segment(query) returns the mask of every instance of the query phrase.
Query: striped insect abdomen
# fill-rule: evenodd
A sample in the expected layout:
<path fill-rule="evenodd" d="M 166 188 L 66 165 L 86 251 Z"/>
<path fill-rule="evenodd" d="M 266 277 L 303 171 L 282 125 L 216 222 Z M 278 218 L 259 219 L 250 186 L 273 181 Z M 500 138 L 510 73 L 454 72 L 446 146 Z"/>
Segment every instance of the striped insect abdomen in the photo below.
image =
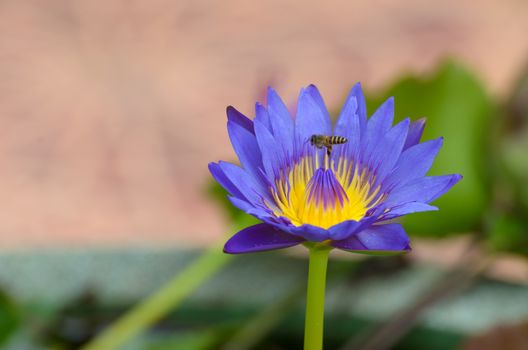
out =
<path fill-rule="evenodd" d="M 329 139 L 329 143 L 333 145 L 342 144 L 346 143 L 348 140 L 347 138 L 340 136 L 331 136 Z"/>

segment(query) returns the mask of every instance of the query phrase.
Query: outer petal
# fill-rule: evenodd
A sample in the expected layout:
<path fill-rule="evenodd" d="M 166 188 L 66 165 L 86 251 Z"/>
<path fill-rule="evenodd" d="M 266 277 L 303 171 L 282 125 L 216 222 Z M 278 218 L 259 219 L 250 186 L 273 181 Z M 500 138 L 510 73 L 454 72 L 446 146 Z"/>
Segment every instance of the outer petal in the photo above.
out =
<path fill-rule="evenodd" d="M 356 99 L 358 107 L 357 111 L 359 118 L 360 129 L 362 132 L 366 130 L 367 120 L 367 116 L 366 103 L 364 95 L 360 83 L 356 83 L 352 89 L 350 95 L 354 96 Z"/>
<path fill-rule="evenodd" d="M 333 240 L 341 240 L 353 235 L 356 231 L 360 224 L 358 221 L 348 220 L 335 225 L 329 228 L 328 230 L 330 234 L 330 238 Z"/>
<path fill-rule="evenodd" d="M 268 179 L 272 180 L 276 178 L 280 175 L 280 170 L 285 168 L 284 167 L 286 160 L 283 149 L 275 140 L 274 136 L 270 132 L 259 120 L 256 120 L 254 124 L 257 141 L 262 154 L 262 161 L 264 169 L 267 175 Z"/>
<path fill-rule="evenodd" d="M 390 190 L 397 186 L 404 185 L 414 180 L 422 177 L 426 175 L 430 168 L 443 143 L 443 138 L 437 138 L 439 139 L 432 140 L 412 146 L 401 154 L 395 169 L 387 178 L 384 182 L 384 188 Z"/>
<path fill-rule="evenodd" d="M 240 125 L 232 121 L 228 121 L 227 127 L 231 142 L 243 168 L 252 174 L 257 179 L 264 183 L 264 178 L 259 170 L 262 166 L 262 157 L 255 135 Z"/>
<path fill-rule="evenodd" d="M 244 212 L 246 212 L 253 209 L 255 207 L 254 206 L 245 200 L 243 200 L 234 196 L 227 196 L 228 200 L 237 208 L 243 211 Z"/>
<path fill-rule="evenodd" d="M 378 221 L 384 221 L 389 220 L 405 215 L 413 213 L 429 211 L 435 211 L 439 209 L 434 206 L 427 204 L 419 202 L 410 202 L 399 206 L 389 209 L 389 211 L 381 216 Z"/>
<path fill-rule="evenodd" d="M 300 226 L 288 226 L 283 229 L 292 234 L 303 238 L 309 241 L 320 242 L 330 239 L 329 231 L 320 227 L 315 226 L 307 224 Z"/>
<path fill-rule="evenodd" d="M 367 165 L 374 173 L 376 177 L 376 182 L 375 187 L 384 180 L 387 175 L 392 171 L 400 156 L 408 131 L 409 119 L 405 119 L 393 128 L 380 140 L 373 147 L 370 153 L 366 150 L 367 158 L 365 161 Z"/>
<path fill-rule="evenodd" d="M 277 115 L 277 117 L 283 120 L 293 120 L 288 109 L 280 97 L 274 89 L 268 86 L 267 104 L 268 102 L 268 110 L 273 113 Z"/>
<path fill-rule="evenodd" d="M 246 201 L 232 196 L 227 196 L 231 203 L 237 208 L 250 215 L 251 215 L 264 222 L 268 222 L 276 218 L 271 210 L 265 207 L 261 206 L 257 207 Z"/>
<path fill-rule="evenodd" d="M 219 166 L 228 180 L 234 185 L 242 196 L 239 196 L 235 193 L 231 192 L 231 194 L 249 202 L 250 203 L 255 206 L 262 206 L 262 198 L 272 202 L 270 195 L 267 189 L 249 174 L 241 168 L 233 164 L 220 161 Z"/>
<path fill-rule="evenodd" d="M 272 133 L 272 129 L 269 114 L 266 108 L 261 104 L 257 102 L 255 106 L 255 111 L 256 115 L 254 123 L 255 122 L 259 122 L 266 127 L 267 130 L 271 133 Z"/>
<path fill-rule="evenodd" d="M 219 184 L 228 192 L 234 196 L 240 198 L 245 198 L 238 188 L 238 187 L 234 185 L 217 163 L 211 162 L 208 167 L 212 175 Z"/>
<path fill-rule="evenodd" d="M 352 236 L 358 232 L 371 225 L 376 221 L 376 217 L 366 217 L 358 221 L 350 220 L 342 222 L 333 226 L 328 229 L 330 235 L 330 239 L 337 241 L 345 239 Z"/>
<path fill-rule="evenodd" d="M 330 122 L 330 128 L 331 126 L 330 116 L 329 114 L 323 99 L 319 91 L 315 85 L 311 84 L 306 88 L 306 92 L 313 98 L 319 108 L 323 116 L 324 114 L 325 120 L 326 120 Z M 329 133 L 332 130 L 328 130 Z"/>
<path fill-rule="evenodd" d="M 375 142 L 388 132 L 392 126 L 394 114 L 394 98 L 390 97 L 379 107 L 369 120 L 367 126 L 367 137 L 370 141 Z"/>
<path fill-rule="evenodd" d="M 385 206 L 390 207 L 398 206 L 399 205 L 410 202 L 417 202 L 430 203 L 440 196 L 445 193 L 463 177 L 457 174 L 429 177 L 423 177 L 397 189 L 392 192 L 384 203 Z"/>
<path fill-rule="evenodd" d="M 407 137 L 407 139 L 404 146 L 404 150 L 415 145 L 419 143 L 422 136 L 426 121 L 426 118 L 422 118 L 412 123 L 411 123 Z"/>
<path fill-rule="evenodd" d="M 254 134 L 253 127 L 253 121 L 248 118 L 237 110 L 232 106 L 228 106 L 226 110 L 226 113 L 229 121 L 239 125 L 248 131 Z"/>
<path fill-rule="evenodd" d="M 297 116 L 295 122 L 295 132 L 297 136 L 297 142 L 299 148 L 309 139 L 311 135 L 316 134 L 331 135 L 331 122 L 327 110 L 317 89 L 312 85 L 301 91 L 298 102 Z"/>
<path fill-rule="evenodd" d="M 268 111 L 275 140 L 280 143 L 286 156 L 288 157 L 293 155 L 294 141 L 294 122 L 287 108 L 276 92 L 272 88 L 268 88 Z"/>
<path fill-rule="evenodd" d="M 361 141 L 361 123 L 358 111 L 358 103 L 356 97 L 352 90 L 345 102 L 337 121 L 334 133 L 334 135 L 346 137 L 349 141 L 339 148 L 340 152 L 333 152 L 332 154 L 335 160 L 342 156 L 356 160 L 358 159 L 359 152 Z"/>
<path fill-rule="evenodd" d="M 290 247 L 298 244 L 304 241 L 302 238 L 285 233 L 267 224 L 263 223 L 248 227 L 240 231 L 228 240 L 224 247 L 224 253 L 237 254 L 264 251 Z"/>
<path fill-rule="evenodd" d="M 398 253 L 405 252 L 410 250 L 410 241 L 403 228 L 400 224 L 384 224 L 380 225 L 374 225 L 345 240 L 331 242 L 331 245 L 337 248 L 349 251 L 353 251 L 361 253 Z"/>

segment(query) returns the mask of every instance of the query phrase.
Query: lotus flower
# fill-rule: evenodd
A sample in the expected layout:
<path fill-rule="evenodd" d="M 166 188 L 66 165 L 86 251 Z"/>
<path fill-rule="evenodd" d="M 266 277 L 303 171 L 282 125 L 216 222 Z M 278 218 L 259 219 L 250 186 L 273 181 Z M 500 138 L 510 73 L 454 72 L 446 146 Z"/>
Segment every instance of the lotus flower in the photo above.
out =
<path fill-rule="evenodd" d="M 421 119 L 411 123 L 408 118 L 393 126 L 394 100 L 390 97 L 367 119 L 366 105 L 360 84 L 356 84 L 348 96 L 334 127 L 318 89 L 313 84 L 300 91 L 295 119 L 276 92 L 269 87 L 267 107 L 256 103 L 256 117 L 252 121 L 232 107 L 227 108 L 227 127 L 230 139 L 241 166 L 221 161 L 208 164 L 211 174 L 229 193 L 230 202 L 241 210 L 258 218 L 262 223 L 243 229 L 228 240 L 224 248 L 225 253 L 238 254 L 284 248 L 307 242 L 316 242 L 344 250 L 365 253 L 401 253 L 411 250 L 410 241 L 402 226 L 392 220 L 407 214 L 439 209 L 429 204 L 446 192 L 461 179 L 461 175 L 426 176 L 444 140 L 440 138 L 420 143 L 425 121 Z M 347 141 L 328 148 L 315 146 L 310 141 L 313 135 L 338 136 Z"/>

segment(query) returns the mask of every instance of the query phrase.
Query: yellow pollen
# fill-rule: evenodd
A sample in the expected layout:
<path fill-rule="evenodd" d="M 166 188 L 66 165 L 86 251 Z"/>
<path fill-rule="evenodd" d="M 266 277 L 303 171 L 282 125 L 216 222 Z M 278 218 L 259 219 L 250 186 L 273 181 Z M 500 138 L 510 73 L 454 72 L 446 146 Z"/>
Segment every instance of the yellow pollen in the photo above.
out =
<path fill-rule="evenodd" d="M 272 193 L 277 209 L 274 210 L 275 215 L 286 217 L 296 226 L 308 224 L 324 228 L 328 228 L 343 221 L 352 220 L 357 221 L 364 217 L 369 208 L 380 202 L 379 197 L 375 202 L 371 203 L 379 191 L 379 187 L 371 191 L 371 183 L 372 179 L 364 169 L 360 174 L 349 159 L 341 158 L 335 163 L 330 164 L 328 157 L 324 157 L 324 164 L 320 164 L 319 158 L 308 156 L 302 159 L 284 173 L 282 178 L 276 179 L 276 189 L 272 189 Z M 310 196 L 311 185 L 310 181 L 318 168 L 331 169 L 335 178 L 344 191 L 346 197 L 339 200 L 338 196 L 329 196 L 331 203 L 325 203 L 316 196 Z"/>

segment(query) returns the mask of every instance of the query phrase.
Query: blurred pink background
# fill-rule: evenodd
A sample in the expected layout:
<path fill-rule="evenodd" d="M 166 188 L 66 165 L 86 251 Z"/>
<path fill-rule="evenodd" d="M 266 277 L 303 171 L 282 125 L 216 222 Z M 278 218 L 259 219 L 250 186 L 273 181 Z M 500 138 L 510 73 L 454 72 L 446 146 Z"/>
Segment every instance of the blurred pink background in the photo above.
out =
<path fill-rule="evenodd" d="M 519 0 L 426 2 L 417 0 L 395 1 L 328 1 L 324 2 L 272 1 L 259 2 L 237 1 L 8 1 L 0 3 L 0 248 L 67 246 L 117 246 L 142 244 L 203 245 L 217 239 L 226 231 L 227 221 L 215 204 L 203 194 L 209 178 L 207 162 L 234 158 L 225 128 L 225 107 L 231 104 L 252 117 L 253 104 L 267 84 L 273 84 L 287 101 L 294 101 L 299 88 L 313 82 L 318 85 L 330 106 L 337 106 L 353 83 L 360 80 L 367 89 L 379 88 L 404 72 L 427 72 L 448 54 L 462 59 L 479 74 L 494 95 L 504 96 L 528 58 L 528 2 Z"/>

